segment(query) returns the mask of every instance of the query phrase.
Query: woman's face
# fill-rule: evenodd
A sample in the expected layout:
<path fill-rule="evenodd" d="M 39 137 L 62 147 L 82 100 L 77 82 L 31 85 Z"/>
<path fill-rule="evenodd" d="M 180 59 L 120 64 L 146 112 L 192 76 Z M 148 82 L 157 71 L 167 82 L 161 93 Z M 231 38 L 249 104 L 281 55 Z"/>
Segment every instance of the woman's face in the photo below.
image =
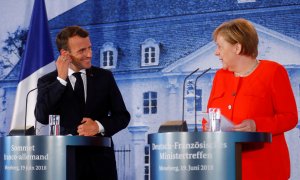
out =
<path fill-rule="evenodd" d="M 223 36 L 219 35 L 217 35 L 216 42 L 217 47 L 215 51 L 215 55 L 218 56 L 222 63 L 223 67 L 223 69 L 231 71 L 233 71 L 236 65 L 238 59 L 237 54 L 238 56 L 238 44 L 235 44 L 233 45 L 226 41 Z"/>

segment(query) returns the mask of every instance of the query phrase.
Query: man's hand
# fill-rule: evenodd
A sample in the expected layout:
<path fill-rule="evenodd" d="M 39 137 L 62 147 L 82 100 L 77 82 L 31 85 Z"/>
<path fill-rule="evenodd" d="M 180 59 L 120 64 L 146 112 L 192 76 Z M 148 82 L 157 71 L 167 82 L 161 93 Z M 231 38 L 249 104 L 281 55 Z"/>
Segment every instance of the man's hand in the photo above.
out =
<path fill-rule="evenodd" d="M 252 132 L 256 132 L 256 124 L 254 120 L 250 119 L 245 119 L 247 120 L 243 120 L 242 123 L 239 124 L 234 126 L 233 130 L 238 131 Z"/>
<path fill-rule="evenodd" d="M 83 120 L 81 122 L 82 124 L 78 126 L 77 131 L 80 136 L 93 136 L 97 134 L 98 134 L 99 130 L 98 124 L 93 120 L 90 118 L 83 118 Z"/>
<path fill-rule="evenodd" d="M 66 80 L 68 76 L 68 69 L 71 62 L 71 60 L 70 56 L 66 53 L 64 55 L 60 55 L 57 60 L 56 63 L 56 65 L 58 73 L 58 77 L 64 80 Z"/>

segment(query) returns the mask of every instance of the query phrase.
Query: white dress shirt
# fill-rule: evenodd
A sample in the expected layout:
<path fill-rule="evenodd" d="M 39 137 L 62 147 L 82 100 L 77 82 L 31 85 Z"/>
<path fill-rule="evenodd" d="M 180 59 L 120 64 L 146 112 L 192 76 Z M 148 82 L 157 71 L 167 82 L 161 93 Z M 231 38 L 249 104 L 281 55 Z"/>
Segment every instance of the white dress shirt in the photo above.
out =
<path fill-rule="evenodd" d="M 86 102 L 87 92 L 87 84 L 86 71 L 87 70 L 83 69 L 81 71 L 80 69 L 82 80 L 83 80 L 84 92 L 85 100 Z M 74 89 L 75 84 L 76 80 L 75 76 L 72 74 L 76 72 L 74 71 L 73 70 L 69 68 L 68 71 L 68 77 L 70 81 L 72 88 Z M 96 124 L 97 123 L 99 130 L 98 134 L 99 133 L 101 133 L 103 136 L 105 131 L 103 126 L 99 121 L 95 120 Z M 67 85 L 67 81 L 66 81 L 63 79 L 59 77 L 56 78 L 60 81 L 61 84 L 65 86 Z"/>

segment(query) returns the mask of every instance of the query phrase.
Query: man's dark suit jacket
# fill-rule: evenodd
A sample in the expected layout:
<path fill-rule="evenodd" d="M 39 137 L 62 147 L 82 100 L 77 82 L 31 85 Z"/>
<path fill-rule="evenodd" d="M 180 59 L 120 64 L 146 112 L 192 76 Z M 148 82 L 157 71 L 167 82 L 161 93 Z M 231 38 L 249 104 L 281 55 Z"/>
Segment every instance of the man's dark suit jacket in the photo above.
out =
<path fill-rule="evenodd" d="M 37 121 L 43 124 L 49 124 L 48 117 L 51 114 L 60 116 L 61 135 L 65 134 L 70 134 L 77 135 L 77 128 L 81 123 L 82 117 L 88 117 L 94 120 L 98 120 L 103 126 L 105 130 L 104 136 L 110 137 L 121 130 L 127 127 L 130 119 L 130 115 L 127 110 L 120 92 L 111 72 L 100 68 L 92 67 L 86 70 L 87 80 L 87 93 L 85 109 L 81 110 L 79 101 L 76 96 L 68 78 L 66 87 L 57 80 L 58 72 L 54 71 L 42 77 L 38 81 L 38 92 L 37 101 L 35 109 L 35 114 Z M 116 171 L 115 158 L 113 148 L 109 149 L 98 149 L 94 147 L 79 147 L 75 150 L 76 164 L 76 179 L 87 179 L 91 178 L 96 179 L 117 179 Z"/>
<path fill-rule="evenodd" d="M 38 90 L 37 103 L 35 109 L 35 114 L 37 121 L 43 124 L 48 124 L 48 116 L 52 114 L 55 115 L 60 115 L 60 123 L 62 131 L 61 134 L 70 134 L 77 135 L 77 128 L 83 117 L 88 117 L 94 120 L 98 120 L 103 126 L 105 130 L 105 136 L 110 137 L 121 130 L 127 127 L 130 119 L 130 116 L 126 108 L 122 97 L 111 72 L 100 68 L 92 67 L 86 70 L 87 80 L 87 94 L 85 110 L 80 109 L 80 105 L 68 78 L 66 87 L 57 80 L 57 71 L 54 71 L 42 77 L 38 81 Z"/>

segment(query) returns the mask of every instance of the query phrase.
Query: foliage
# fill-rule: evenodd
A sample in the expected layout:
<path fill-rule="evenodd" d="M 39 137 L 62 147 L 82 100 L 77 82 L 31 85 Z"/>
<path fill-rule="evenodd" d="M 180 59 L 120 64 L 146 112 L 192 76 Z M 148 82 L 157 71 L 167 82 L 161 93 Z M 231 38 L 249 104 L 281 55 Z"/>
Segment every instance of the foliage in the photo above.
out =
<path fill-rule="evenodd" d="M 11 68 L 16 64 L 11 62 L 12 55 L 18 57 L 16 58 L 21 59 L 22 56 L 25 49 L 26 42 L 28 33 L 28 31 L 27 29 L 23 29 L 19 26 L 15 32 L 7 32 L 8 34 L 8 36 L 6 40 L 4 40 L 4 45 L 2 48 L 2 52 L 0 55 L 0 69 L 2 69 L 0 72 L 0 76 L 2 75 L 3 71 L 2 70 L 7 68 Z"/>
<path fill-rule="evenodd" d="M 28 31 L 27 29 L 21 29 L 21 27 L 19 26 L 16 31 L 12 33 L 8 32 L 8 38 L 3 42 L 6 44 L 2 49 L 5 53 L 10 54 L 15 54 L 20 59 L 24 51 L 27 37 Z"/>

